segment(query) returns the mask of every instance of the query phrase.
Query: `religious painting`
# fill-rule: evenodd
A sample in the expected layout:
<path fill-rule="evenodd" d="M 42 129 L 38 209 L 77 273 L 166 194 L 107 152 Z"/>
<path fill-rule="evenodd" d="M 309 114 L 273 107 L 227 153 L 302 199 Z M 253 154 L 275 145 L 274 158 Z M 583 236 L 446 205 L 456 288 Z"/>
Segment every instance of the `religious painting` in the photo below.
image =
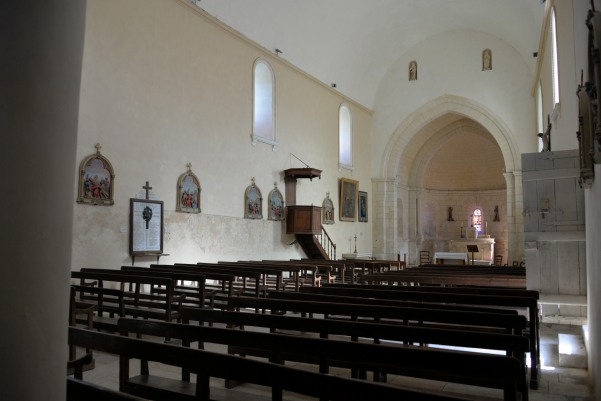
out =
<path fill-rule="evenodd" d="M 281 193 L 277 187 L 277 183 L 274 183 L 274 189 L 269 193 L 268 198 L 268 205 L 269 209 L 268 216 L 268 220 L 280 221 L 284 219 L 284 201 L 283 197 Z"/>
<path fill-rule="evenodd" d="M 177 185 L 177 194 L 176 211 L 188 213 L 201 213 L 200 203 L 201 187 L 198 179 L 195 174 L 191 170 L 191 164 L 187 163 L 187 172 L 180 175 Z"/>
<path fill-rule="evenodd" d="M 145 254 L 163 254 L 163 201 L 144 199 L 131 198 L 130 203 L 130 255 Z"/>
<path fill-rule="evenodd" d="M 87 157 L 80 163 L 78 192 L 77 203 L 96 205 L 114 205 L 114 179 L 115 175 L 111 164 L 108 159 L 103 156 L 100 151 L 101 147 L 100 144 L 95 144 L 96 153 Z"/>
<path fill-rule="evenodd" d="M 368 222 L 368 196 L 367 192 L 359 191 L 358 194 L 358 221 L 361 222 Z"/>
<path fill-rule="evenodd" d="M 253 176 L 252 183 L 246 189 L 244 199 L 244 206 L 245 208 L 244 217 L 250 219 L 262 219 L 262 195 L 260 189 L 256 186 L 255 182 L 255 178 Z"/>
<path fill-rule="evenodd" d="M 329 196 L 329 191 L 326 195 L 326 197 L 322 203 L 322 224 L 333 224 L 335 223 L 334 218 L 334 204 L 332 200 L 331 200 Z"/>
<path fill-rule="evenodd" d="M 358 186 L 359 181 L 344 178 L 340 178 L 340 203 L 339 207 L 340 211 L 340 215 L 339 217 L 340 221 L 356 221 L 357 198 Z"/>

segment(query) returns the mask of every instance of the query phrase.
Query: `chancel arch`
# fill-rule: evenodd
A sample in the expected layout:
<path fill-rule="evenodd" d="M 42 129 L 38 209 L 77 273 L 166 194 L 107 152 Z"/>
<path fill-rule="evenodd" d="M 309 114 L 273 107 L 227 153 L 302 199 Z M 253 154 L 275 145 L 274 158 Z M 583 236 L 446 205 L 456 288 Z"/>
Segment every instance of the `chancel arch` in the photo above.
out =
<path fill-rule="evenodd" d="M 493 216 L 493 208 L 499 206 L 502 213 L 502 228 L 498 229 L 505 237 L 503 246 L 506 251 L 507 260 L 520 259 L 524 251 L 519 228 L 523 225 L 521 213 L 517 216 L 515 210 L 522 210 L 520 156 L 507 128 L 493 113 L 471 100 L 455 96 L 446 95 L 432 101 L 408 116 L 395 130 L 381 159 L 381 177 L 373 180 L 375 197 L 374 202 L 384 211 L 374 220 L 374 252 L 386 257 L 407 254 L 409 264 L 416 262 L 419 250 L 426 246 L 435 251 L 436 246 L 424 243 L 422 203 L 426 199 L 429 206 L 443 195 L 445 191 L 461 191 L 463 198 L 461 202 L 473 205 L 488 204 L 487 214 Z M 459 225 L 463 220 L 467 226 L 467 215 L 462 215 L 454 222 L 440 223 L 442 213 L 448 213 L 448 205 L 439 205 L 437 207 L 437 219 L 436 234 L 446 238 L 461 233 Z M 458 157 L 468 162 L 463 165 L 453 164 L 460 169 L 470 168 L 463 175 L 471 174 L 474 179 L 451 183 L 444 175 L 449 169 L 447 164 Z M 394 203 L 400 201 L 409 206 L 403 209 L 403 216 L 394 216 L 389 210 L 399 210 Z M 482 200 L 482 191 L 486 191 L 491 196 Z M 440 174 L 432 174 L 433 169 L 438 169 Z M 401 222 L 405 222 L 402 227 L 393 227 Z M 440 183 L 453 184 L 450 188 Z"/>

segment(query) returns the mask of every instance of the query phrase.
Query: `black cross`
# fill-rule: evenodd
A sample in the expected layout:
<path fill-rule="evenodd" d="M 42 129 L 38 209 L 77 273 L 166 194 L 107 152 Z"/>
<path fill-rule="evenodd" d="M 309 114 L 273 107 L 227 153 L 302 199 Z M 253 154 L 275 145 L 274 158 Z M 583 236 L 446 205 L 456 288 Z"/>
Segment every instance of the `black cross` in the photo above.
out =
<path fill-rule="evenodd" d="M 147 181 L 146 180 L 146 185 L 142 187 L 142 188 L 146 190 L 146 200 L 150 199 L 149 198 L 149 190 L 150 190 L 153 188 L 149 186 L 149 182 Z"/>

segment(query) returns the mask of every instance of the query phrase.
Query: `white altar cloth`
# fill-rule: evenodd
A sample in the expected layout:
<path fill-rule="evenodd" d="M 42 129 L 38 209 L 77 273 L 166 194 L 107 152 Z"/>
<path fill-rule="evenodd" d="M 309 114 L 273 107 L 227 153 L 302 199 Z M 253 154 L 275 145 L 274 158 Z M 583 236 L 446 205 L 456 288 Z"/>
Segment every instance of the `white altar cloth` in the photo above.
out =
<path fill-rule="evenodd" d="M 467 253 L 453 252 L 435 252 L 434 257 L 435 264 L 438 259 L 446 259 L 463 260 L 465 264 L 468 264 L 468 258 Z"/>

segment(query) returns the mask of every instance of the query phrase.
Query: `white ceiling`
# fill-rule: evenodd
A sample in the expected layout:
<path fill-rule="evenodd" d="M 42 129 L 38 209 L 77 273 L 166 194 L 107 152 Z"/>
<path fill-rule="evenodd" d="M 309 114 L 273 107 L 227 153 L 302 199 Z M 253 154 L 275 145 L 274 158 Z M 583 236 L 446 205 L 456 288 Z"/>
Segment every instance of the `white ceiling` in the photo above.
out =
<path fill-rule="evenodd" d="M 514 47 L 534 72 L 536 60 L 531 54 L 538 50 L 544 6 L 539 0 L 257 0 L 191 0 L 210 14 L 270 51 L 281 50 L 280 56 L 309 74 L 328 85 L 335 83 L 338 91 L 372 109 L 377 89 L 382 78 L 391 65 L 410 49 L 427 39 L 449 31 L 462 30 L 481 32 L 496 37 Z"/>

